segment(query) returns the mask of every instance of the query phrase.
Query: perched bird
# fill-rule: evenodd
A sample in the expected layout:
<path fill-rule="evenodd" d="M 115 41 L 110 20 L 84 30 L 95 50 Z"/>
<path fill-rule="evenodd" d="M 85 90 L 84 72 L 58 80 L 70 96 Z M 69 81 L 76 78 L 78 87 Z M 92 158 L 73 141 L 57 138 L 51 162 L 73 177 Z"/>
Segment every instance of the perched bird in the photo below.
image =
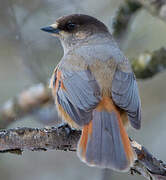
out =
<path fill-rule="evenodd" d="M 128 60 L 121 51 L 107 28 L 104 24 L 95 18 L 87 15 L 79 14 L 73 14 L 58 18 L 55 23 L 47 27 L 41 29 L 59 38 L 64 50 L 64 55 L 55 69 L 51 79 L 51 86 L 56 105 L 60 115 L 68 123 L 73 127 L 82 129 L 82 134 L 77 147 L 77 154 L 81 160 L 91 166 L 97 166 L 103 168 L 110 168 L 117 171 L 128 171 L 135 159 L 135 154 L 131 146 L 125 127 L 129 124 L 136 129 L 140 129 L 141 123 L 141 107 L 138 89 L 135 77 Z"/>

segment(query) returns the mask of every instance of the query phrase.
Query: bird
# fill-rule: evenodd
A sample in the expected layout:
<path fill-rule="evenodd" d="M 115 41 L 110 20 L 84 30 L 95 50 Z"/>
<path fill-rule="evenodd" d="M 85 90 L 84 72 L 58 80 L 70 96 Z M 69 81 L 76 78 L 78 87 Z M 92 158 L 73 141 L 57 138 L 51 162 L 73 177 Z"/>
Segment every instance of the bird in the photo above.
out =
<path fill-rule="evenodd" d="M 50 33 L 59 39 L 62 45 L 64 51 L 64 55 L 56 67 L 50 81 L 50 87 L 52 88 L 52 92 L 59 115 L 73 128 L 81 129 L 82 131 L 80 139 L 77 146 L 77 154 L 80 159 L 88 165 L 103 168 L 108 168 L 117 171 L 124 172 L 129 171 L 136 159 L 136 154 L 131 145 L 127 132 L 127 127 L 130 126 L 136 129 L 140 129 L 141 125 L 141 102 L 137 82 L 129 61 L 122 52 L 105 24 L 94 17 L 83 14 L 71 14 L 60 17 L 51 25 L 41 28 L 41 30 Z"/>

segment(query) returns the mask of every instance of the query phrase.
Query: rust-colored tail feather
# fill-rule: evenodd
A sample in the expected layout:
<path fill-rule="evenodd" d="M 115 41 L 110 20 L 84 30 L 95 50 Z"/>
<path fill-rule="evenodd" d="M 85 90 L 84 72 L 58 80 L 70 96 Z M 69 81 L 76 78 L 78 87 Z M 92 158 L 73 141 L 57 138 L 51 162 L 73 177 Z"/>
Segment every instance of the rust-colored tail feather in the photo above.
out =
<path fill-rule="evenodd" d="M 80 145 L 78 146 L 82 148 L 79 148 L 81 152 L 80 153 L 81 157 L 83 161 L 86 161 L 86 151 L 88 140 L 88 138 L 90 138 L 92 134 L 92 121 L 90 121 L 89 124 L 85 125 L 83 128 L 82 133 L 79 144 Z"/>

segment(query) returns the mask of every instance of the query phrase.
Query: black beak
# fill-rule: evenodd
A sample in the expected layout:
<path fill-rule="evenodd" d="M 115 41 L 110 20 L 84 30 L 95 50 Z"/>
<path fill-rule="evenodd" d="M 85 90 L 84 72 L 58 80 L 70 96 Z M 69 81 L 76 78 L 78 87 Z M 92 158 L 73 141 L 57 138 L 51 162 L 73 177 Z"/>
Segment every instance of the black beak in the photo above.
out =
<path fill-rule="evenodd" d="M 54 28 L 51 26 L 47 26 L 49 27 L 44 27 L 40 29 L 42 30 L 49 33 L 59 34 L 60 30 L 58 28 Z"/>

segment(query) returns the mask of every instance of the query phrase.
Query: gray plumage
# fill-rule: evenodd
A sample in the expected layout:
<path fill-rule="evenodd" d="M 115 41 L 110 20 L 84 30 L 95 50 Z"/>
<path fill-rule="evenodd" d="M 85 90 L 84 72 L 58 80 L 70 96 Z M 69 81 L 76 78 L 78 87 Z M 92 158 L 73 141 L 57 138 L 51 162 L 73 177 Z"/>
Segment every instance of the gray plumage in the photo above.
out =
<path fill-rule="evenodd" d="M 133 127 L 137 129 L 140 129 L 141 123 L 141 106 L 140 99 L 138 91 L 138 89 L 134 74 L 132 72 L 130 73 L 122 72 L 121 70 L 117 69 L 115 72 L 112 83 L 112 98 L 116 105 L 127 112 L 130 122 Z"/>
<path fill-rule="evenodd" d="M 73 120 L 80 126 L 82 126 L 86 124 L 91 120 L 92 120 L 92 110 L 96 107 L 99 102 L 101 98 L 100 95 L 96 95 L 94 89 L 98 90 L 99 92 L 99 88 L 95 80 L 88 70 L 84 71 L 72 72 L 67 72 L 61 71 L 64 77 L 63 81 L 64 87 L 65 85 L 65 90 L 64 90 L 60 88 L 59 89 L 57 93 L 57 100 L 58 102 L 68 114 L 71 118 Z"/>

